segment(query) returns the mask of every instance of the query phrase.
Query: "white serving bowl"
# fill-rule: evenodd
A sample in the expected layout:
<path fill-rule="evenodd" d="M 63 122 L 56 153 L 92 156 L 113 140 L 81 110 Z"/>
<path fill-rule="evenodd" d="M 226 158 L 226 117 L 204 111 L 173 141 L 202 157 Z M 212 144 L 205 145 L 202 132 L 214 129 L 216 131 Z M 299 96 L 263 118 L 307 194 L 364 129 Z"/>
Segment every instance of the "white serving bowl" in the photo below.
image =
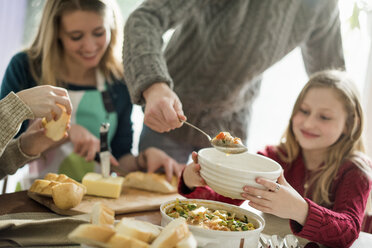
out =
<path fill-rule="evenodd" d="M 258 188 L 265 189 L 262 185 L 256 183 L 255 180 L 258 176 L 264 178 L 274 181 L 279 177 L 282 171 L 280 164 L 273 160 L 264 156 L 247 152 L 239 154 L 227 154 L 219 151 L 214 148 L 203 148 L 198 153 L 198 161 L 201 166 L 200 174 L 209 186 L 215 191 L 221 195 L 235 199 L 242 199 L 241 194 L 245 185 L 253 186 Z"/>
<path fill-rule="evenodd" d="M 181 202 L 190 204 L 193 203 L 210 209 L 219 210 L 225 210 L 231 213 L 235 213 L 238 218 L 243 218 L 247 216 L 249 222 L 253 223 L 256 229 L 247 231 L 225 231 L 211 230 L 192 225 L 187 225 L 195 237 L 198 243 L 198 247 L 207 248 L 240 248 L 241 239 L 244 239 L 244 248 L 257 248 L 260 234 L 264 228 L 265 222 L 262 217 L 252 212 L 234 205 L 228 204 L 221 202 L 197 199 L 182 199 Z M 173 218 L 169 217 L 166 213 L 167 210 L 175 205 L 176 201 L 174 200 L 163 203 L 160 207 L 161 217 L 162 215 L 161 224 L 163 227 L 169 223 Z"/>

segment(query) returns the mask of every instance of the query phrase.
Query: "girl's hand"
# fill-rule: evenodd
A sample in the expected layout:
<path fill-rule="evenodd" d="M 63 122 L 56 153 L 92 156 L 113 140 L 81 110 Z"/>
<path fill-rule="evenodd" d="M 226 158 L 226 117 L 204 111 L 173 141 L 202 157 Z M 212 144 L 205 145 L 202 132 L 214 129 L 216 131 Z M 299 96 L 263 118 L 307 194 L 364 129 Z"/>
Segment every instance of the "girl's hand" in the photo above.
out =
<path fill-rule="evenodd" d="M 262 178 L 256 178 L 256 182 L 262 185 L 269 190 L 264 190 L 260 189 L 250 186 L 244 186 L 242 196 L 251 202 L 247 203 L 252 207 L 257 209 L 263 212 L 272 214 L 282 218 L 292 219 L 298 222 L 300 224 L 304 226 L 308 212 L 308 205 L 304 198 L 294 189 L 293 189 L 289 183 L 287 183 L 282 173 L 278 179 L 278 183 Z"/>
<path fill-rule="evenodd" d="M 100 142 L 98 138 L 97 138 L 86 129 L 83 127 L 77 124 L 72 124 L 70 129 L 68 133 L 69 133 L 69 137 L 74 147 L 74 152 L 79 155 L 83 157 L 85 157 L 86 161 L 90 161 L 94 160 L 96 153 L 100 153 Z M 119 164 L 117 160 L 111 155 L 110 158 L 110 163 L 116 166 Z"/>
<path fill-rule="evenodd" d="M 147 170 L 149 173 L 153 173 L 159 169 L 159 168 L 163 167 L 166 174 L 166 177 L 169 182 L 173 181 L 172 180 L 173 174 L 177 176 L 177 177 L 181 177 L 180 176 L 184 167 L 184 165 L 178 163 L 172 158 L 165 153 L 165 152 L 153 147 L 149 147 L 151 148 L 147 148 L 144 152 L 146 158 L 146 162 Z"/>
<path fill-rule="evenodd" d="M 198 164 L 198 154 L 195 152 L 192 153 L 192 158 L 194 162 L 190 164 L 186 167 L 184 172 L 183 175 L 183 179 L 187 187 L 191 189 L 191 191 L 195 187 L 201 186 L 205 186 L 206 184 L 205 180 L 200 176 L 200 164 Z"/>

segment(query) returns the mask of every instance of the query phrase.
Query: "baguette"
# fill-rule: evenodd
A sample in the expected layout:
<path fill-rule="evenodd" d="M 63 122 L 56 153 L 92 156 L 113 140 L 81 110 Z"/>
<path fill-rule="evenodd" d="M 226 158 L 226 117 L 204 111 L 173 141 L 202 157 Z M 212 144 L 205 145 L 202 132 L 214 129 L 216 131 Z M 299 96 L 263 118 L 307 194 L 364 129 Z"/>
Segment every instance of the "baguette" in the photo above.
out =
<path fill-rule="evenodd" d="M 147 173 L 137 171 L 135 172 L 129 173 L 125 178 L 124 182 L 124 186 L 126 186 L 140 189 L 144 190 L 157 192 L 162 193 L 173 193 L 177 192 L 177 183 L 178 185 L 177 179 L 174 175 L 171 182 L 173 183 L 169 183 L 166 179 L 165 174 Z"/>
<path fill-rule="evenodd" d="M 80 187 L 82 187 L 84 191 L 84 193 L 85 195 L 87 190 L 86 187 L 84 185 L 78 182 L 64 174 L 61 174 L 49 173 L 43 178 L 46 180 L 54 181 L 64 183 L 73 183 Z"/>
<path fill-rule="evenodd" d="M 91 216 L 91 222 L 92 224 L 103 225 L 113 225 L 115 220 L 115 212 L 107 206 L 101 202 L 96 202 L 93 206 Z"/>
<path fill-rule="evenodd" d="M 82 200 L 84 195 L 84 191 L 82 187 L 80 187 L 73 183 L 60 183 L 52 187 L 52 197 L 55 204 L 58 208 L 65 210 L 72 208 L 78 205 L 79 205 Z"/>
<path fill-rule="evenodd" d="M 83 197 L 86 192 L 86 187 L 83 185 L 63 174 L 57 175 L 59 174 L 49 173 L 42 179 L 38 179 L 34 181 L 29 190 L 31 192 L 39 194 L 45 196 L 52 197 L 55 205 L 59 208 L 64 210 L 72 208 L 76 206 L 81 202 Z"/>
<path fill-rule="evenodd" d="M 60 182 L 52 181 L 41 179 L 36 179 L 31 186 L 29 190 L 31 192 L 33 192 L 41 195 L 46 196 L 52 197 L 52 190 L 53 186 L 60 184 Z"/>
<path fill-rule="evenodd" d="M 116 233 L 117 234 L 113 235 L 105 245 L 105 247 L 110 248 L 124 248 L 122 247 L 129 248 L 147 248 L 151 247 L 146 243 L 140 240 L 124 235 Z"/>
<path fill-rule="evenodd" d="M 165 248 L 174 247 L 182 240 L 189 235 L 189 231 L 188 227 L 184 218 L 180 217 L 168 223 L 157 238 L 153 242 L 150 247 L 153 248 Z"/>
<path fill-rule="evenodd" d="M 147 243 L 151 243 L 160 233 L 160 231 L 158 227 L 148 222 L 132 219 L 134 218 L 123 218 L 116 226 L 115 228 L 117 233 L 127 236 L 129 236 L 137 239 Z"/>
<path fill-rule="evenodd" d="M 108 226 L 97 225 L 91 224 L 81 224 L 71 232 L 68 236 L 69 239 L 77 243 L 91 245 L 91 246 L 106 247 L 106 244 L 109 240 L 115 233 L 114 229 Z"/>

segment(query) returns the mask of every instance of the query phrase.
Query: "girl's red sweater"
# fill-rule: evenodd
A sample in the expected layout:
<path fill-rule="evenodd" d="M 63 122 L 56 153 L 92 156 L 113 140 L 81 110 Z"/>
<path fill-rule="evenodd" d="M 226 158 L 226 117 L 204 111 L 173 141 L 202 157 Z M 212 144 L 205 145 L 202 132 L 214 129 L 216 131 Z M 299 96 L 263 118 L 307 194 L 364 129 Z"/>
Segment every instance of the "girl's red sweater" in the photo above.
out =
<path fill-rule="evenodd" d="M 354 241 L 358 238 L 364 215 L 367 200 L 369 196 L 372 185 L 372 181 L 354 164 L 350 162 L 346 162 L 341 166 L 337 175 L 333 180 L 331 193 L 331 198 L 335 203 L 329 208 L 324 207 L 317 204 L 311 200 L 311 188 L 309 189 L 310 195 L 306 200 L 309 206 L 309 211 L 304 227 L 295 221 L 290 220 L 290 226 L 294 234 L 312 241 L 331 247 L 350 247 Z M 266 156 L 280 163 L 284 170 L 284 175 L 288 183 L 303 196 L 304 190 L 306 168 L 301 155 L 290 166 L 279 159 L 278 155 L 273 146 L 267 146 L 264 151 L 259 152 L 259 154 Z M 206 199 L 211 200 L 220 201 L 236 205 L 241 205 L 244 201 L 230 198 L 222 196 L 213 191 L 210 187 L 197 187 L 191 192 L 184 183 L 181 176 L 179 187 L 179 193 L 188 198 Z"/>

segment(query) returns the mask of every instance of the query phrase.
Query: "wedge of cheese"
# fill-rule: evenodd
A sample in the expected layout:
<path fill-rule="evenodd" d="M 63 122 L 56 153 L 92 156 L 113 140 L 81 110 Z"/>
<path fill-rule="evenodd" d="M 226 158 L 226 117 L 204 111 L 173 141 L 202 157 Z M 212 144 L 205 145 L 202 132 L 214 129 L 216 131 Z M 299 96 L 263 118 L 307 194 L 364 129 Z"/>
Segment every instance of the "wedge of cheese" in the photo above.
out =
<path fill-rule="evenodd" d="M 88 195 L 93 195 L 106 197 L 113 198 L 117 198 L 120 196 L 124 179 L 123 177 L 109 177 L 105 178 L 100 174 L 92 172 L 90 172 L 85 175 L 82 180 L 82 184 L 86 186 Z"/>

